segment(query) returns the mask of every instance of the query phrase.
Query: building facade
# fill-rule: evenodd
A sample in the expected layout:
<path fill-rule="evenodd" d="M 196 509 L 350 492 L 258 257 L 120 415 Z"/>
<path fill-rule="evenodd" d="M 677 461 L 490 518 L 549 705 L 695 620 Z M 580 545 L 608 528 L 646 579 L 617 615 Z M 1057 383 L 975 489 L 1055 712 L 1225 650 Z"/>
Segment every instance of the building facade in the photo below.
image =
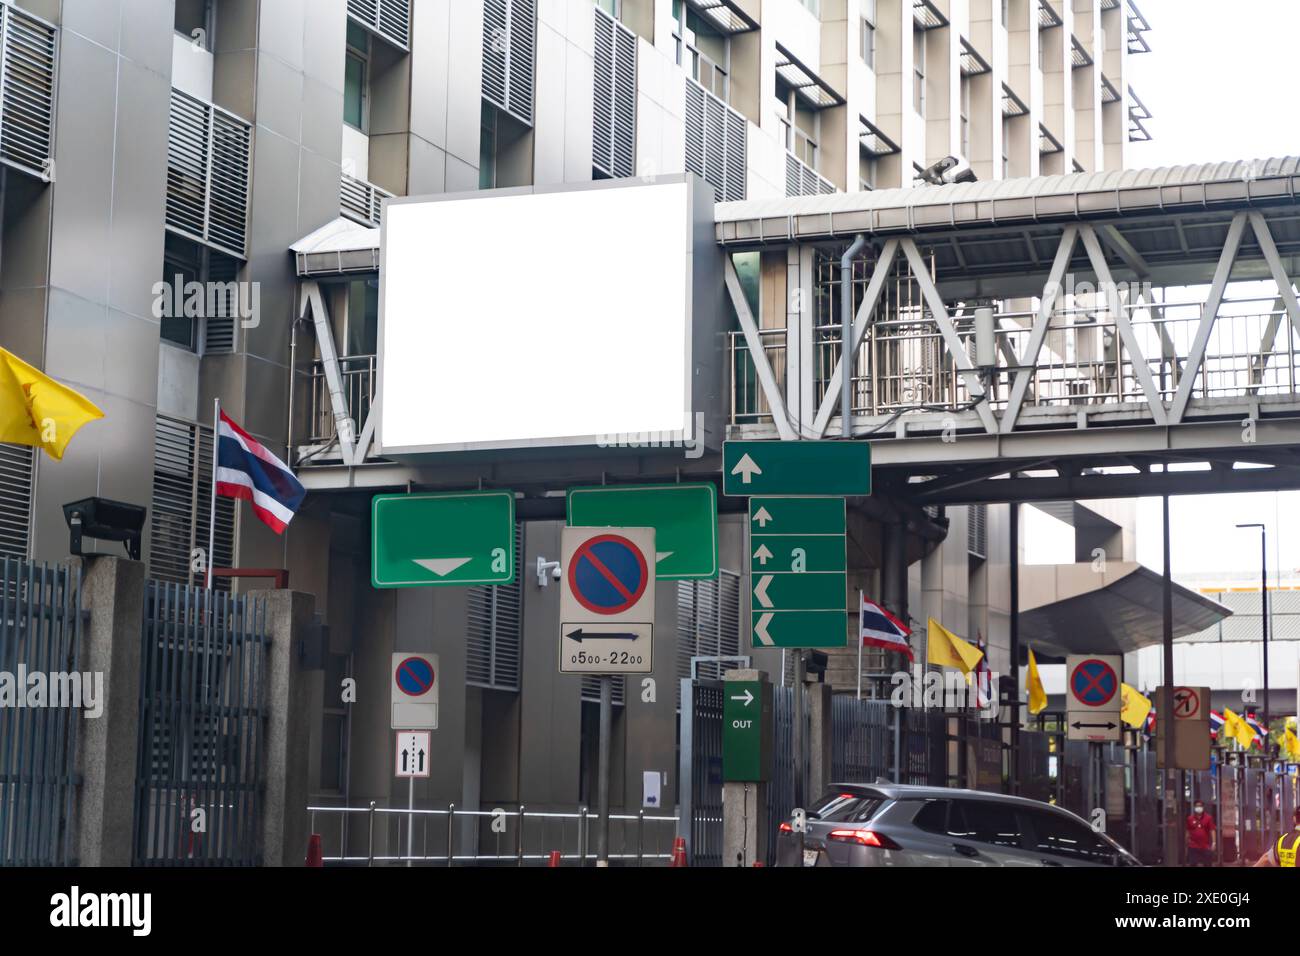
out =
<path fill-rule="evenodd" d="M 416 792 L 421 801 L 472 807 L 573 805 L 593 800 L 595 738 L 592 682 L 554 673 L 555 588 L 540 588 L 528 568 L 558 554 L 563 512 L 550 497 L 566 483 L 673 473 L 678 461 L 592 454 L 550 466 L 520 508 L 517 578 L 511 587 L 378 592 L 369 587 L 369 499 L 377 491 L 529 481 L 538 464 L 516 461 L 396 470 L 366 449 L 378 347 L 378 228 L 384 198 L 691 172 L 703 178 L 718 202 L 905 187 L 938 159 L 960 156 L 981 180 L 1120 168 L 1148 113 L 1127 83 L 1126 57 L 1148 49 L 1142 13 L 1117 0 L 252 0 L 5 0 L 0 127 L 0 345 L 85 393 L 107 413 L 55 463 L 3 446 L 0 549 L 51 561 L 68 553 L 61 504 L 93 494 L 149 506 L 144 555 L 153 577 L 197 583 L 206 556 L 214 401 L 298 470 L 312 493 L 288 534 L 278 538 L 231 501 L 217 503 L 215 561 L 220 567 L 289 569 L 293 588 L 314 592 L 329 638 L 311 773 L 317 799 L 356 805 L 395 797 L 388 755 L 388 665 L 392 651 L 433 649 L 442 657 L 442 715 L 433 762 L 439 772 Z M 614 805 L 639 805 L 643 771 L 663 771 L 667 805 L 675 792 L 678 682 L 695 656 L 748 654 L 743 521 L 722 515 L 719 578 L 660 589 L 655 687 L 629 682 L 616 693 Z M 910 512 L 901 551 L 912 618 L 988 639 L 993 670 L 1008 672 L 1009 506 Z M 765 253 L 736 259 L 762 328 L 780 335 L 794 291 L 822 264 Z M 864 512 L 853 587 L 877 595 L 884 586 L 884 512 Z M 834 659 L 828 678 L 842 690 L 857 679 L 852 655 Z M 1116 560 L 1132 560 L 1131 535 L 1111 531 Z M 754 655 L 774 675 L 786 665 L 771 652 Z M 344 679 L 356 680 L 357 702 L 337 700 Z M 717 476 L 716 455 L 686 471 Z M 308 308 L 307 281 L 319 292 L 322 309 Z M 331 352 L 343 376 L 330 380 Z"/>

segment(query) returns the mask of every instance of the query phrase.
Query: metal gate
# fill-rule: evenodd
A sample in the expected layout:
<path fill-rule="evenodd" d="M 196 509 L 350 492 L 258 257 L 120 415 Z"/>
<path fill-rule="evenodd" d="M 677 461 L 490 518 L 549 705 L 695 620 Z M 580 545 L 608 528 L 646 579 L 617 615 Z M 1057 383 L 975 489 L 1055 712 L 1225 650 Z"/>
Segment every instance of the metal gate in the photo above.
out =
<path fill-rule="evenodd" d="M 148 581 L 143 628 L 133 854 L 133 865 L 260 865 L 262 745 L 266 714 L 266 608 L 263 600 L 190 586 Z"/>
<path fill-rule="evenodd" d="M 898 711 L 885 700 L 860 700 L 847 695 L 834 695 L 832 699 L 832 742 L 831 781 L 837 783 L 873 783 L 879 778 L 893 779 L 894 759 L 894 719 Z"/>
<path fill-rule="evenodd" d="M 73 862 L 72 825 L 78 780 L 75 771 L 80 706 L 87 701 L 83 693 L 75 700 L 64 699 L 64 694 L 76 695 L 82 661 L 81 571 L 30 563 L 6 557 L 0 559 L 0 671 L 15 676 L 15 693 L 22 695 L 24 706 L 0 706 L 0 865 L 39 866 L 66 866 Z M 18 675 L 44 674 L 46 702 L 40 706 L 28 706 L 28 681 Z"/>
<path fill-rule="evenodd" d="M 723 687 L 721 681 L 700 681 L 687 678 L 681 681 L 680 744 L 679 779 L 685 782 L 681 796 L 680 829 L 686 840 L 690 866 L 720 867 L 722 863 L 722 733 Z"/>

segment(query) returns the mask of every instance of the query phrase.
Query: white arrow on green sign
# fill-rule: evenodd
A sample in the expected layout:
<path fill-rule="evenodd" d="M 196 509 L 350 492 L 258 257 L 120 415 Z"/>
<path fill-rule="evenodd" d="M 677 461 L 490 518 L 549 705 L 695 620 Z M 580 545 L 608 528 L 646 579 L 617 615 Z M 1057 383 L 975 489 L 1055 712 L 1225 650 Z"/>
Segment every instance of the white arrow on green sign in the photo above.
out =
<path fill-rule="evenodd" d="M 655 529 L 656 555 L 656 580 L 717 578 L 718 572 L 717 506 L 715 486 L 709 483 L 582 487 L 570 489 L 567 496 L 567 522 L 570 527 L 647 527 Z"/>
<path fill-rule="evenodd" d="M 510 584 L 515 578 L 515 531 L 514 494 L 510 490 L 429 494 L 376 496 L 372 503 L 372 584 L 377 588 Z"/>
<path fill-rule="evenodd" d="M 723 493 L 729 496 L 774 495 L 865 496 L 871 494 L 871 467 L 870 444 L 859 441 L 725 441 L 724 445 L 723 468 Z"/>
<path fill-rule="evenodd" d="M 749 502 L 752 645 L 756 647 L 844 647 L 847 642 L 846 508 L 843 497 L 751 497 Z"/>

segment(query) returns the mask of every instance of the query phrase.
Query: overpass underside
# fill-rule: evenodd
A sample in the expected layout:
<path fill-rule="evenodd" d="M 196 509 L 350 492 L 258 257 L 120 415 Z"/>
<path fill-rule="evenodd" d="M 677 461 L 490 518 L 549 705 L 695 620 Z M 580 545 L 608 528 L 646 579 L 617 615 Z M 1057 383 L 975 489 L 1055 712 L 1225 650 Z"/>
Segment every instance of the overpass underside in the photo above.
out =
<path fill-rule="evenodd" d="M 1297 388 L 1300 310 L 1291 279 L 1300 272 L 1300 160 L 1292 159 L 1093 174 L 723 205 L 718 208 L 717 239 L 728 255 L 727 286 L 740 326 L 730 343 L 732 437 L 816 440 L 841 437 L 842 257 L 855 236 L 865 237 L 866 249 L 852 261 L 851 438 L 872 440 L 878 485 L 926 505 L 1300 488 L 1300 392 Z M 764 284 L 784 284 L 785 316 L 774 316 L 766 292 L 757 315 L 740 274 L 758 260 Z"/>

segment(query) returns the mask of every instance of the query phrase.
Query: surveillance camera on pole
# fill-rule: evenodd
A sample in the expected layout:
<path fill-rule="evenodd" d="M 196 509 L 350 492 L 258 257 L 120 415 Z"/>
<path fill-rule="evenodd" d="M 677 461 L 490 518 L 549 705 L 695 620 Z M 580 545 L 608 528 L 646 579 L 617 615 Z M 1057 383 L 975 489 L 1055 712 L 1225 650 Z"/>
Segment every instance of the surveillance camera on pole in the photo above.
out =
<path fill-rule="evenodd" d="M 949 155 L 935 163 L 917 175 L 915 180 L 918 184 L 941 185 L 977 181 L 977 177 L 971 168 L 969 163 L 965 158 Z"/>

